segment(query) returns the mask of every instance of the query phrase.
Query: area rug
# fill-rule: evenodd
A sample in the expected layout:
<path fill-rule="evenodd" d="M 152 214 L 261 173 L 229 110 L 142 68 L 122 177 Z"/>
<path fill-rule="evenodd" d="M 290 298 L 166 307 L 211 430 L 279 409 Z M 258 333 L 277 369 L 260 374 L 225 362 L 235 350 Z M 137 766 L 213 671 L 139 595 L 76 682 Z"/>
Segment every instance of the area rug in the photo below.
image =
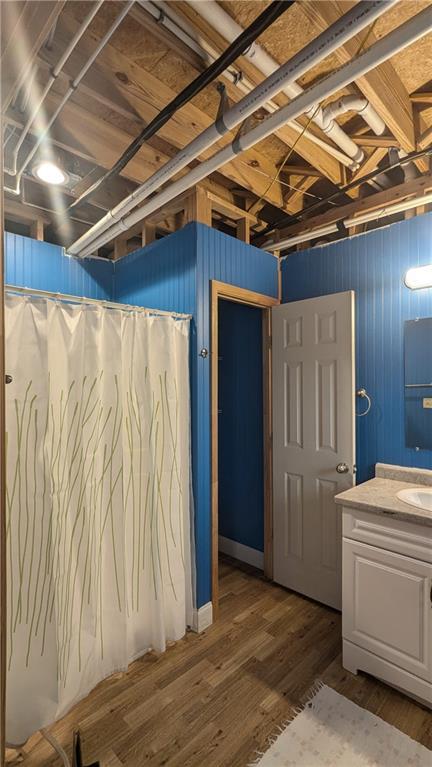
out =
<path fill-rule="evenodd" d="M 304 707 L 272 740 L 269 749 L 264 753 L 259 755 L 253 765 L 261 767 L 432 767 L 432 752 L 381 719 L 355 704 L 326 685 L 318 685 L 315 693 Z"/>

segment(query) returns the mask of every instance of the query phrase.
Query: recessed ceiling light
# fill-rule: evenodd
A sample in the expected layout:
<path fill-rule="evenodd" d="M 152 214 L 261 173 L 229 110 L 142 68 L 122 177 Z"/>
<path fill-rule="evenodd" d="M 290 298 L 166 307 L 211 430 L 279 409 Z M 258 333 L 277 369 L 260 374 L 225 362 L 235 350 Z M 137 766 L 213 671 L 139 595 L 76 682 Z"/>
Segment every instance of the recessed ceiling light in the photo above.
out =
<path fill-rule="evenodd" d="M 432 288 L 432 265 L 428 265 L 409 269 L 405 276 L 405 285 L 411 289 Z"/>
<path fill-rule="evenodd" d="M 44 160 L 36 164 L 33 169 L 33 173 L 35 177 L 47 184 L 54 185 L 65 185 L 68 180 L 68 175 L 55 162 Z"/>

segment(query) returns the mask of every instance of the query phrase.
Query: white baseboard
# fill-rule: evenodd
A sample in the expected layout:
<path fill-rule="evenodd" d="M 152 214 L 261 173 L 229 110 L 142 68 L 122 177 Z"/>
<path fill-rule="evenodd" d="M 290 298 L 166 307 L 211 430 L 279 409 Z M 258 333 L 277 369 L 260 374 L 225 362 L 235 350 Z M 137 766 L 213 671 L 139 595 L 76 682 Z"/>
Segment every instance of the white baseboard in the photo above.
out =
<path fill-rule="evenodd" d="M 262 570 L 264 569 L 264 553 L 247 546 L 226 537 L 219 535 L 218 540 L 219 551 Z"/>
<path fill-rule="evenodd" d="M 194 608 L 193 613 L 192 619 L 191 630 L 197 633 L 201 633 L 210 626 L 212 625 L 213 619 L 212 602 L 209 602 L 199 608 Z"/>

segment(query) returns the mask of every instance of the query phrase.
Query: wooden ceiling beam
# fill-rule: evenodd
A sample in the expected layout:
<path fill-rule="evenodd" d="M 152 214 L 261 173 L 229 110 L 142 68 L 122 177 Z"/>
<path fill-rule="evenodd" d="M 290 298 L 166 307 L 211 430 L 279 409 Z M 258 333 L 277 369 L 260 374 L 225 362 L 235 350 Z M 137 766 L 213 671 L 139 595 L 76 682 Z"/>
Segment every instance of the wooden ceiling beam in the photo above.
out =
<path fill-rule="evenodd" d="M 288 167 L 284 165 L 283 176 L 293 188 L 285 187 L 284 189 L 285 201 L 288 207 L 294 212 L 298 212 L 302 209 L 304 202 L 305 194 L 312 185 L 316 183 L 318 177 L 311 175 L 297 175 L 286 172 Z"/>
<path fill-rule="evenodd" d="M 410 94 L 410 99 L 412 103 L 417 104 L 423 105 L 426 107 L 432 105 L 432 92 L 422 92 L 421 91 Z"/>
<path fill-rule="evenodd" d="M 357 144 L 363 147 L 387 147 L 385 148 L 397 147 L 399 146 L 399 142 L 395 137 L 391 136 L 380 136 L 359 134 L 355 134 L 350 136 L 353 141 Z"/>
<path fill-rule="evenodd" d="M 419 138 L 418 143 L 418 148 L 421 150 L 427 148 L 432 142 L 432 126 L 429 126 Z"/>
<path fill-rule="evenodd" d="M 402 148 L 407 152 L 414 151 L 416 146 L 416 141 L 412 103 L 408 93 L 390 61 L 386 61 L 356 80 L 356 85 L 373 106 L 384 121 L 391 132 L 398 140 Z M 323 31 L 353 6 L 354 2 L 328 2 L 328 0 L 311 0 L 300 5 L 301 9 L 311 23 L 312 22 L 317 32 Z M 378 40 L 370 29 L 354 37 L 336 50 L 335 55 L 341 63 L 345 63 L 356 56 L 365 39 L 366 33 L 368 47 Z M 430 168 L 427 158 L 423 158 L 416 163 L 422 171 L 426 171 Z"/>
<path fill-rule="evenodd" d="M 376 147 L 364 161 L 360 167 L 352 176 L 351 181 L 359 180 L 377 168 L 382 159 L 387 155 L 388 150 L 384 147 Z M 356 197 L 358 197 L 360 193 L 361 185 L 355 188 Z"/>
<path fill-rule="evenodd" d="M 317 169 L 311 166 L 300 165 L 296 165 L 284 164 L 282 169 L 288 174 L 293 175 L 301 177 L 311 177 L 315 179 L 322 177 L 323 174 Z"/>
<path fill-rule="evenodd" d="M 334 183 L 341 183 L 342 174 L 339 161 L 319 146 L 305 136 L 299 137 L 299 133 L 288 125 L 286 125 L 275 132 L 276 137 L 289 147 L 295 145 L 295 152 L 314 167 L 318 169 L 322 174 Z M 181 13 L 200 32 L 204 35 L 219 52 L 225 50 L 227 43 L 225 39 L 218 31 L 214 29 L 187 3 L 179 0 L 176 4 L 176 11 Z M 255 86 L 265 79 L 262 73 L 245 57 L 239 57 L 236 66 Z M 230 81 L 224 80 L 230 97 L 237 102 L 242 97 L 242 93 Z M 280 106 L 288 102 L 287 97 L 282 93 L 272 99 Z M 320 139 L 327 143 L 324 134 L 312 125 L 308 126 L 309 131 L 318 134 Z M 300 118 L 298 122 L 308 123 L 307 118 Z"/>
<path fill-rule="evenodd" d="M 162 24 L 157 21 L 154 17 L 143 8 L 134 4 L 128 14 L 144 29 L 146 33 L 150 33 L 164 44 L 165 44 L 170 51 L 173 51 L 199 71 L 204 70 L 205 65 L 199 55 L 172 33 Z"/>
<path fill-rule="evenodd" d="M 2 111 L 5 111 L 27 78 L 35 61 L 40 48 L 46 39 L 51 28 L 58 18 L 65 4 L 65 0 L 28 0 L 24 4 L 15 2 L 1 3 L 2 25 L 6 25 L 9 31 L 1 56 L 1 95 Z"/>
<path fill-rule="evenodd" d="M 4 205 L 5 217 L 15 221 L 27 224 L 33 223 L 36 219 L 40 219 L 44 224 L 48 224 L 51 222 L 51 218 L 43 211 L 34 207 L 6 197 L 4 199 Z"/>
<path fill-rule="evenodd" d="M 89 115 L 98 100 L 98 87 L 92 86 L 97 74 L 98 84 L 105 77 L 104 92 L 111 90 L 113 110 L 118 96 L 129 104 L 132 114 L 139 114 L 141 122 L 148 123 L 176 94 L 168 86 L 156 78 L 149 72 L 136 65 L 111 45 L 107 45 L 99 55 L 97 63 L 86 77 L 86 105 L 90 120 L 98 119 L 94 113 Z M 258 195 L 264 194 L 268 202 L 285 210 L 280 184 L 276 183 L 270 187 L 270 181 L 277 171 L 275 166 L 262 152 L 252 149 L 223 166 L 219 172 L 231 180 L 249 189 Z M 214 119 L 190 103 L 176 113 L 166 125 L 157 134 L 176 148 L 182 148 L 212 123 Z M 62 18 L 59 23 L 54 44 L 59 46 L 75 32 L 78 25 L 74 19 Z M 72 70 L 78 57 L 82 60 L 91 51 L 93 44 L 88 36 L 86 40 L 82 40 L 65 69 L 66 73 Z M 201 155 L 201 159 L 207 159 L 231 140 L 233 135 L 228 135 Z M 78 91 L 73 100 L 84 104 L 82 97 L 83 91 Z M 148 142 L 140 150 L 139 154 L 151 151 Z M 132 131 L 129 141 L 139 131 L 135 124 Z M 59 48 L 52 55 L 53 62 L 58 56 Z M 51 53 L 43 56 L 51 62 Z M 84 141 L 85 135 L 81 125 L 81 135 Z M 127 144 L 122 149 L 113 160 L 118 158 Z M 114 132 L 121 129 L 111 125 Z M 135 159 L 128 166 L 128 171 Z M 142 180 L 151 174 L 146 174 Z M 60 92 L 56 86 L 56 93 Z M 120 72 L 122 77 L 118 78 Z"/>
<path fill-rule="evenodd" d="M 76 126 L 80 124 L 82 113 L 79 108 L 70 103 L 66 109 L 65 129 L 63 129 L 62 118 L 59 118 L 59 124 L 54 126 L 51 140 L 53 147 L 57 148 L 66 153 L 78 163 L 84 162 L 83 166 L 78 168 L 78 172 L 93 178 L 88 169 L 94 169 L 95 174 L 101 173 L 103 169 L 111 167 L 108 161 L 105 166 L 99 164 L 95 165 L 95 158 L 88 150 L 87 146 L 81 147 L 82 135 L 78 135 Z M 111 208 L 136 187 L 136 183 L 127 174 L 129 166 L 124 171 L 125 175 L 118 176 L 113 182 L 100 188 L 91 198 L 91 203 L 105 211 Z M 226 186 L 222 186 L 221 181 L 228 183 L 228 179 L 219 178 L 219 182 L 211 178 L 201 181 L 202 185 L 228 202 L 235 203 L 235 194 Z M 106 138 L 104 132 L 105 124 L 97 119 L 92 125 L 92 133 L 100 135 L 102 143 Z M 4 122 L 22 129 L 23 122 L 8 114 Z M 140 176 L 139 181 L 144 180 L 144 171 L 138 166 L 133 166 L 134 174 Z M 75 196 L 80 188 L 82 182 L 78 182 L 74 188 Z M 100 161 L 104 161 L 103 147 L 100 147 Z M 67 127 L 72 128 L 73 133 L 66 134 Z M 96 139 L 92 142 L 92 149 Z M 162 156 L 167 160 L 169 156 Z M 53 101 L 53 105 L 58 102 Z"/>
<path fill-rule="evenodd" d="M 432 189 L 432 174 L 426 174 L 420 177 L 350 203 L 340 206 L 334 206 L 325 212 L 303 220 L 283 228 L 279 232 L 280 239 L 284 239 L 314 228 L 327 225 L 368 211 L 379 209 L 392 203 L 401 201 L 408 197 L 424 194 Z"/>

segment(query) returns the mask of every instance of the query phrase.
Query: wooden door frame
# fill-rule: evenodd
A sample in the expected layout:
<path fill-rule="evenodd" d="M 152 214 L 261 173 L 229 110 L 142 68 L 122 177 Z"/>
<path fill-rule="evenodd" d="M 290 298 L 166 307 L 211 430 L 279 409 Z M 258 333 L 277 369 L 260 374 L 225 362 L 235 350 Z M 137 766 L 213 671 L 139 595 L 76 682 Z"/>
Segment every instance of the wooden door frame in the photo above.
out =
<path fill-rule="evenodd" d="M 277 298 L 211 279 L 211 353 L 210 357 L 211 371 L 211 560 L 211 574 L 213 619 L 217 618 L 219 597 L 218 574 L 218 318 L 219 314 L 218 307 L 219 298 L 262 309 L 263 355 L 263 423 L 264 445 L 264 573 L 270 579 L 273 573 L 272 550 L 272 398 L 271 375 L 271 308 L 281 303 Z"/>
<path fill-rule="evenodd" d="M 5 355 L 4 296 L 4 206 L 3 184 L 0 193 L 0 767 L 4 767 L 5 757 L 5 723 L 6 701 L 6 614 L 7 610 L 6 595 L 6 465 L 5 459 L 6 441 L 5 416 Z M 3 146 L 0 151 L 0 175 L 3 180 Z M 3 136 L 3 122 L 0 116 L 0 131 Z"/>

